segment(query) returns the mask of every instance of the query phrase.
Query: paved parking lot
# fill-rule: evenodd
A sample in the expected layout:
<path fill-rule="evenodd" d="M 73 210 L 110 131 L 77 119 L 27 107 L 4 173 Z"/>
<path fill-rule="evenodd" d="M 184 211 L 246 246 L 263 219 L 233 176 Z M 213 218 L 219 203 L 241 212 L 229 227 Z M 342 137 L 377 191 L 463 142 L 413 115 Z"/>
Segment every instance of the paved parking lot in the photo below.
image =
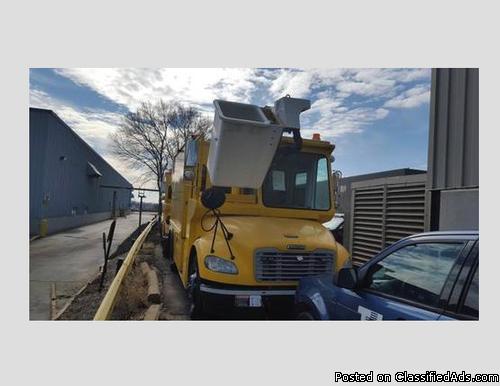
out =
<path fill-rule="evenodd" d="M 30 242 L 30 320 L 50 320 L 51 287 L 54 282 L 58 297 L 69 298 L 98 273 L 99 267 L 103 262 L 102 233 L 108 232 L 111 220 L 97 223 L 69 230 Z M 115 231 L 111 252 L 138 227 L 138 213 L 133 213 L 124 218 L 118 218 Z M 147 222 L 153 217 L 155 213 L 145 213 L 142 218 L 142 222 Z"/>

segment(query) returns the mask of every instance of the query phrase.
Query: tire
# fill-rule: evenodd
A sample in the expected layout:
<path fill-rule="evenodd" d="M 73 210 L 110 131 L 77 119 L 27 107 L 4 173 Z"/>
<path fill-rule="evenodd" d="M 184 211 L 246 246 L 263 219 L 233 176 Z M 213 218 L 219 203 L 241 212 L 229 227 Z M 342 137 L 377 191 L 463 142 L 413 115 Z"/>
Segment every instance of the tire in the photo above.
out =
<path fill-rule="evenodd" d="M 199 320 L 203 319 L 204 314 L 203 303 L 201 297 L 200 284 L 200 280 L 198 268 L 197 257 L 195 253 L 191 256 L 189 263 L 188 275 L 188 293 L 192 303 L 191 306 L 191 320 Z"/>
<path fill-rule="evenodd" d="M 161 242 L 162 248 L 163 256 L 167 261 L 169 258 L 169 243 L 170 241 L 169 234 L 165 234 L 165 235 L 162 240 L 162 244 Z"/>
<path fill-rule="evenodd" d="M 310 312 L 304 311 L 298 314 L 296 318 L 298 320 L 316 320 L 313 315 Z"/>
<path fill-rule="evenodd" d="M 174 240 L 173 233 L 171 230 L 168 235 L 167 246 L 167 252 L 166 256 L 169 261 L 169 265 L 171 272 L 177 273 L 177 268 L 174 261 L 174 256 L 173 252 L 174 246 Z"/>
<path fill-rule="evenodd" d="M 166 242 L 166 252 L 165 257 L 170 260 L 173 260 L 173 232 L 171 231 L 169 231 Z"/>

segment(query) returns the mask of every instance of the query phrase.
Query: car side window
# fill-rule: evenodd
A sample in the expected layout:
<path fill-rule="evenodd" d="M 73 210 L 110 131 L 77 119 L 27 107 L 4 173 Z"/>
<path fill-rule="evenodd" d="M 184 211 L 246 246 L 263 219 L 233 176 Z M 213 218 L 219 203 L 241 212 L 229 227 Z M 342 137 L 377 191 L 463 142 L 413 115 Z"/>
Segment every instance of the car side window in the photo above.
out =
<path fill-rule="evenodd" d="M 371 268 L 366 277 L 365 288 L 384 294 L 434 307 L 438 306 L 441 292 L 448 276 L 465 243 L 421 243 L 405 246 L 395 251 L 384 258 Z"/>
<path fill-rule="evenodd" d="M 464 302 L 461 313 L 475 318 L 479 317 L 479 268 L 477 267 L 473 278 L 471 282 L 466 296 Z"/>

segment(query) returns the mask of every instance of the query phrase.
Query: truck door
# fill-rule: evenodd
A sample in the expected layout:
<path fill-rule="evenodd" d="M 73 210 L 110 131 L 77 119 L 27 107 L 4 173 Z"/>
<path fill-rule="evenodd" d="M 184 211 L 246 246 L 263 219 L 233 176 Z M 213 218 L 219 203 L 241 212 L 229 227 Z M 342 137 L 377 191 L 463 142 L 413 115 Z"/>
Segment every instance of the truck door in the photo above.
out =
<path fill-rule="evenodd" d="M 172 177 L 172 189 L 171 210 L 170 227 L 172 231 L 173 239 L 173 254 L 174 260 L 178 268 L 182 266 L 182 258 L 183 244 L 186 228 L 186 191 L 184 181 L 184 151 L 180 151 L 175 159 Z"/>
<path fill-rule="evenodd" d="M 443 312 L 441 294 L 449 278 L 449 274 L 459 258 L 466 243 L 461 241 L 432 241 L 430 242 L 419 242 L 405 245 L 395 250 L 368 266 L 367 270 L 359 289 L 355 291 L 344 289 L 339 292 L 338 301 L 335 314 L 341 319 L 384 320 L 437 320 Z"/>

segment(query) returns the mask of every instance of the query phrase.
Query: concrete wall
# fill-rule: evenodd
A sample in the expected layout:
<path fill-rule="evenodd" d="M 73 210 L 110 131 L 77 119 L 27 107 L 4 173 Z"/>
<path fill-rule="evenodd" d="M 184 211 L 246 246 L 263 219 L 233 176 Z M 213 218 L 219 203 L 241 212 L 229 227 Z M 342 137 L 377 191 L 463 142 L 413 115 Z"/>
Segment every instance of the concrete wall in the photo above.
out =
<path fill-rule="evenodd" d="M 52 111 L 40 109 L 30 109 L 30 234 L 38 234 L 40 219 L 48 219 L 50 233 L 67 228 L 87 224 L 93 220 L 98 221 L 109 217 L 114 205 L 116 212 L 120 210 L 129 210 L 131 201 L 131 190 L 102 188 L 103 184 L 131 188 L 131 184 L 115 170 Z M 90 176 L 88 162 L 93 164 L 103 177 Z"/>
<path fill-rule="evenodd" d="M 479 185 L 479 69 L 434 69 L 432 74 L 431 105 L 429 138 L 426 230 L 473 230 L 478 229 Z"/>

